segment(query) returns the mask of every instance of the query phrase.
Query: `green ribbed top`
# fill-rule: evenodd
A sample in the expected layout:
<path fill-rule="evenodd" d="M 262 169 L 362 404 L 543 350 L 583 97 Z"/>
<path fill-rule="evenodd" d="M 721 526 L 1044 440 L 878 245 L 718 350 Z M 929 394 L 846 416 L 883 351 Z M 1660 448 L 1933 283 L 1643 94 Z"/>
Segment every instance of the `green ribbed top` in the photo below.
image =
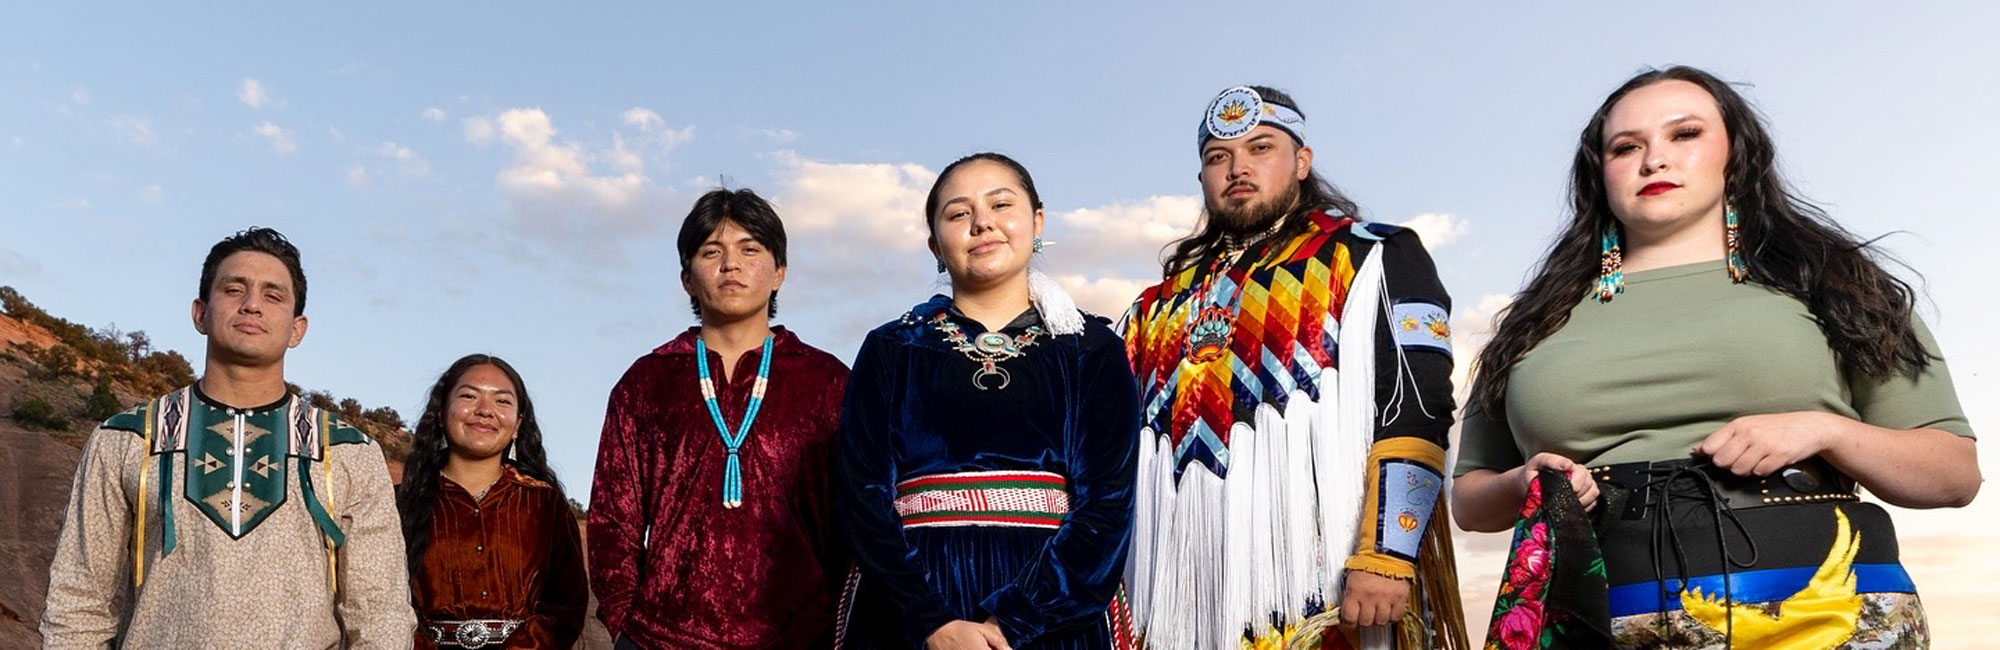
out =
<path fill-rule="evenodd" d="M 1589 296 L 1573 309 L 1568 323 L 1522 358 L 1513 368 L 1506 397 L 1507 421 L 1498 422 L 1473 408 L 1464 417 L 1456 474 L 1482 468 L 1503 471 L 1523 464 L 1528 456 L 1548 450 L 1591 465 L 1688 457 L 1694 446 L 1728 421 L 1744 415 L 1809 411 L 1830 412 L 1893 429 L 1935 428 L 1972 438 L 1945 363 L 1936 359 L 1918 376 L 1899 375 L 1887 381 L 1845 375 L 1806 304 L 1760 284 L 1730 282 L 1723 260 L 1626 273 L 1626 290 L 1608 304 Z M 1934 354 L 1938 347 L 1922 320 L 1913 316 L 1920 341 Z"/>

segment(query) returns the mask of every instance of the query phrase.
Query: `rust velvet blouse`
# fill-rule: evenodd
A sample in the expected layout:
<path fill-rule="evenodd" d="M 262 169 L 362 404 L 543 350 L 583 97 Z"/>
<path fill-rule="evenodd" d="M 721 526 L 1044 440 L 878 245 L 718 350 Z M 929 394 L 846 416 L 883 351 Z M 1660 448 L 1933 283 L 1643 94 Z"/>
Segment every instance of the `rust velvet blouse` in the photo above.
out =
<path fill-rule="evenodd" d="M 565 499 L 553 486 L 525 475 L 510 466 L 478 501 L 465 489 L 442 475 L 431 540 L 422 557 L 422 574 L 412 582 L 412 596 L 419 621 L 417 648 L 431 648 L 427 625 L 434 621 L 508 619 L 524 621 L 499 648 L 570 649 L 581 634 L 589 595 L 578 525 Z"/>

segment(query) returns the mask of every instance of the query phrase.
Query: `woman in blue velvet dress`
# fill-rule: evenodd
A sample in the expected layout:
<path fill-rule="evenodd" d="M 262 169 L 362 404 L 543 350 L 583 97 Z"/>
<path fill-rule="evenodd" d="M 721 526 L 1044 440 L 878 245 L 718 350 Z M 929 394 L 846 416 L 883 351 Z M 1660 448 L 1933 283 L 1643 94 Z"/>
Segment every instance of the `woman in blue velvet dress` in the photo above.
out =
<path fill-rule="evenodd" d="M 1137 390 L 1122 344 L 1103 318 L 1083 316 L 1053 282 L 1027 268 L 1040 247 L 1043 213 L 1030 176 L 1018 163 L 998 154 L 974 154 L 944 169 L 925 204 L 931 248 L 951 277 L 953 297 L 937 296 L 868 334 L 853 365 L 839 436 L 836 495 L 859 569 L 847 588 L 838 624 L 844 648 L 1002 649 L 1007 648 L 1111 648 L 1115 630 L 1105 612 L 1117 589 L 1130 538 L 1139 408 Z"/>

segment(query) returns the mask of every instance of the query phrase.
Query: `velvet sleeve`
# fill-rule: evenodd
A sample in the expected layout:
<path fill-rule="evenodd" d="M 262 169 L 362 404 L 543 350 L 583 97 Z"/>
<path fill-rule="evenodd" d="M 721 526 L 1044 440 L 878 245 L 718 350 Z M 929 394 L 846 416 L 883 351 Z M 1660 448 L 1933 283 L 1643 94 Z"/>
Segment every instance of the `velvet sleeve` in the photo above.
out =
<path fill-rule="evenodd" d="M 549 539 L 549 555 L 541 570 L 545 575 L 540 591 L 533 596 L 534 612 L 525 622 L 523 648 L 566 650 L 573 647 L 582 633 L 589 595 L 580 536 L 573 514 L 561 494 L 551 490 L 543 510 L 544 533 Z"/>
<path fill-rule="evenodd" d="M 640 397 L 644 392 L 646 358 L 639 361 L 614 387 L 607 406 L 594 475 L 588 516 L 589 580 L 599 600 L 598 615 L 614 638 L 623 632 L 638 588 L 646 524 L 644 505 L 646 464 L 642 460 L 637 424 Z"/>
<path fill-rule="evenodd" d="M 897 470 L 893 447 L 895 398 L 902 393 L 895 361 L 896 345 L 873 334 L 866 339 L 857 357 L 846 387 L 835 455 L 835 496 L 848 545 L 861 572 L 861 590 L 882 592 L 905 613 L 898 621 L 902 636 L 914 647 L 923 647 L 928 636 L 955 618 L 946 611 L 940 594 L 929 584 L 894 510 Z"/>
<path fill-rule="evenodd" d="M 1107 344 L 1088 354 L 1072 394 L 1066 396 L 1069 429 L 1066 444 L 1071 511 L 1041 553 L 1016 579 L 984 600 L 980 608 L 992 614 L 1013 647 L 1031 646 L 1046 632 L 1101 616 L 1120 584 L 1131 536 L 1138 445 L 1140 408 L 1136 381 L 1119 345 Z"/>
<path fill-rule="evenodd" d="M 820 472 L 812 486 L 818 498 L 813 504 L 814 524 L 812 529 L 819 561 L 824 575 L 833 589 L 840 590 L 853 564 L 848 545 L 841 535 L 841 518 L 836 509 L 833 493 L 836 489 L 835 446 L 839 439 L 839 428 L 846 385 L 845 381 L 828 381 L 816 415 L 815 426 L 828 433 L 818 465 Z M 829 624 L 822 640 L 813 644 L 814 648 L 831 647 L 837 642 L 833 639 L 834 626 Z M 845 374 L 849 369 L 835 361 L 832 370 Z M 838 608 L 838 597 L 831 602 Z"/>

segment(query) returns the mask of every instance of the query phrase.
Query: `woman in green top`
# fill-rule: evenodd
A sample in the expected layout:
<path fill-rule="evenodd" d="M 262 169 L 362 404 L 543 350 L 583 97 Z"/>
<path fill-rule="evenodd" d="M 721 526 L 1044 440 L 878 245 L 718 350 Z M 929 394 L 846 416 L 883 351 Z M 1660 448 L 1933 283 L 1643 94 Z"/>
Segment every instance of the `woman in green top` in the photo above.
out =
<path fill-rule="evenodd" d="M 1529 483 L 1543 468 L 1564 472 L 1592 516 L 1608 574 L 1611 629 L 1617 647 L 1925 647 L 1929 637 L 1921 606 L 1897 558 L 1895 534 L 1885 511 L 1856 499 L 1856 484 L 1889 503 L 1912 508 L 1959 507 L 1971 501 L 1981 483 L 1972 437 L 1937 346 L 1913 312 L 1912 289 L 1883 269 L 1869 247 L 1789 189 L 1777 173 L 1772 142 L 1751 106 L 1727 84 L 1696 68 L 1676 67 L 1637 75 L 1608 97 L 1583 130 L 1571 172 L 1572 218 L 1479 357 L 1456 469 L 1453 512 L 1467 530 L 1498 531 L 1512 526 Z M 1509 613 L 1496 630 L 1539 619 L 1539 612 Z"/>

